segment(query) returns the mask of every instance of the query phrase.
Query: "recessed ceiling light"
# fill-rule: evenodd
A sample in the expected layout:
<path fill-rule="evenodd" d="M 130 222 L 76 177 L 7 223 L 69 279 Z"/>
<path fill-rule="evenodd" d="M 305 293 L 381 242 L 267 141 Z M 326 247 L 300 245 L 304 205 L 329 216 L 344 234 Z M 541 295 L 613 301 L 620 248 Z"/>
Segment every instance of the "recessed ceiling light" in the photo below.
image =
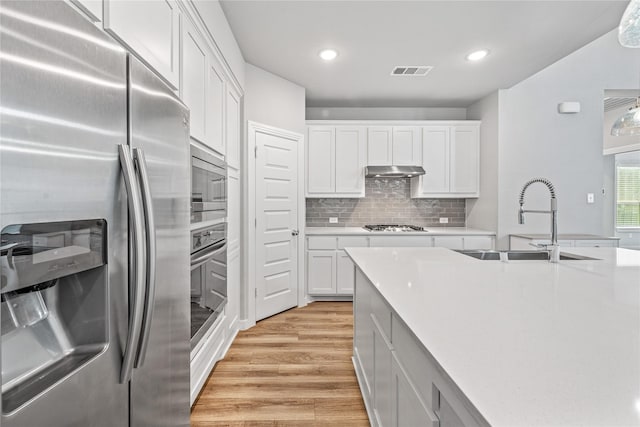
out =
<path fill-rule="evenodd" d="M 484 50 L 479 50 L 471 53 L 466 56 L 467 61 L 478 61 L 484 58 L 489 54 L 489 50 L 483 49 Z"/>
<path fill-rule="evenodd" d="M 337 51 L 332 49 L 326 49 L 319 52 L 319 55 L 323 60 L 330 61 L 336 58 L 338 55 Z"/>

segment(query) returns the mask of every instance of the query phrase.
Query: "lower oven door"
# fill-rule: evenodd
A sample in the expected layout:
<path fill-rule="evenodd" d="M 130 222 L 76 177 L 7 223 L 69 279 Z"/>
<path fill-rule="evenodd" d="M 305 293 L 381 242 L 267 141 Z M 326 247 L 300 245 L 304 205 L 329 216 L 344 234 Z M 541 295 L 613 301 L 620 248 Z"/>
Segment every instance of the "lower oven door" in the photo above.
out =
<path fill-rule="evenodd" d="M 225 240 L 200 251 L 192 255 L 191 262 L 191 349 L 195 346 L 215 322 L 227 303 L 227 245 Z"/>

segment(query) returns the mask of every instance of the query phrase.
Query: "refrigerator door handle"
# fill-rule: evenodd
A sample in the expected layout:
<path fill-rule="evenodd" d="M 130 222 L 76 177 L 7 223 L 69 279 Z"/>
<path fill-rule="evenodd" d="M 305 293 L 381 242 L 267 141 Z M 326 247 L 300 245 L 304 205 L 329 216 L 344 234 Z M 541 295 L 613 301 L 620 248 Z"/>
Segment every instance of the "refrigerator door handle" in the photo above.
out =
<path fill-rule="evenodd" d="M 141 268 L 145 257 L 145 246 L 143 209 L 141 205 L 141 196 L 136 177 L 135 169 L 129 146 L 125 144 L 118 145 L 119 157 L 127 193 L 129 211 L 131 218 L 134 258 L 133 257 L 134 299 L 130 315 L 128 333 L 121 371 L 120 382 L 125 383 L 130 380 L 138 348 L 143 317 L 146 269 Z"/>
<path fill-rule="evenodd" d="M 156 232 L 154 220 L 154 213 L 145 156 L 143 151 L 139 148 L 134 148 L 133 152 L 135 165 L 140 179 L 142 197 L 146 228 L 146 244 L 147 248 L 146 269 L 146 297 L 139 349 L 135 365 L 136 368 L 141 367 L 144 363 L 149 340 L 156 284 Z"/>

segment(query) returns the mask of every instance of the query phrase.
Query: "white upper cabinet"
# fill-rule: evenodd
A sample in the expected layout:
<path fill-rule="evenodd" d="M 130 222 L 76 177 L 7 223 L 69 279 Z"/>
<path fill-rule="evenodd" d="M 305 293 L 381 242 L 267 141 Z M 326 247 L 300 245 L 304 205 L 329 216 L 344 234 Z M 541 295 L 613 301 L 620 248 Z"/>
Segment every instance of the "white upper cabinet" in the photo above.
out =
<path fill-rule="evenodd" d="M 447 126 L 432 126 L 423 129 L 423 158 L 421 163 L 426 172 L 422 178 L 422 190 L 426 193 L 445 193 L 449 191 L 450 185 L 449 169 L 450 133 L 451 128 Z"/>
<path fill-rule="evenodd" d="M 155 70 L 176 90 L 179 85 L 179 65 L 180 13 L 177 3 L 172 0 L 161 0 L 155 1 L 133 0 L 122 1 L 118 0 L 104 0 L 104 28 L 116 38 L 137 54 L 144 61 Z"/>
<path fill-rule="evenodd" d="M 217 59 L 211 54 L 209 54 L 207 84 L 207 97 L 206 122 L 207 126 L 206 131 L 206 144 L 221 154 L 225 155 L 225 136 L 224 132 L 225 126 L 225 99 L 227 96 L 225 89 L 225 78 L 220 64 Z M 239 108 L 236 101 L 227 100 L 228 105 L 226 110 L 233 117 L 226 117 L 227 121 L 227 125 L 240 126 L 233 121 L 239 120 L 236 110 Z M 227 142 L 232 138 L 239 137 L 239 132 L 232 128 L 231 132 L 237 132 L 227 137 Z"/>
<path fill-rule="evenodd" d="M 479 197 L 479 124 L 471 124 L 469 125 L 441 126 L 428 126 L 423 128 L 422 155 L 422 160 L 419 164 L 425 169 L 426 175 L 411 179 L 411 189 L 412 197 L 455 198 L 470 198 Z"/>
<path fill-rule="evenodd" d="M 421 131 L 420 127 L 414 126 L 368 126 L 367 157 L 367 165 L 416 165 L 420 163 L 420 155 Z"/>
<path fill-rule="evenodd" d="M 416 126 L 404 126 L 400 127 L 393 127 L 392 152 L 392 165 L 407 165 L 411 166 L 420 164 L 420 158 L 421 128 Z"/>
<path fill-rule="evenodd" d="M 366 158 L 366 128 L 357 126 L 308 126 L 308 132 L 306 156 L 307 160 L 307 197 L 364 197 L 364 170 Z"/>
<path fill-rule="evenodd" d="M 226 142 L 226 152 L 226 160 L 230 168 L 240 169 L 240 155 L 241 133 L 241 100 L 240 96 L 231 85 L 228 85 L 226 103 Z"/>
<path fill-rule="evenodd" d="M 227 139 L 239 139 L 239 96 L 228 94 L 225 76 L 221 65 L 217 58 L 212 54 L 204 38 L 186 16 L 182 21 L 181 54 L 181 98 L 190 110 L 190 134 L 192 138 L 204 144 L 224 156 L 226 153 L 225 126 L 229 127 Z M 239 167 L 239 154 L 232 159 Z M 226 114 L 232 115 L 225 122 Z"/>
<path fill-rule="evenodd" d="M 335 193 L 335 128 L 323 126 L 309 126 L 308 132 L 306 156 L 307 176 L 307 195 L 316 195 Z"/>
<path fill-rule="evenodd" d="M 364 127 L 337 127 L 335 131 L 335 193 L 342 194 L 353 194 L 359 196 L 364 196 L 364 170 L 366 158 L 366 146 L 365 141 L 366 135 Z"/>
<path fill-rule="evenodd" d="M 450 192 L 458 194 L 473 194 L 478 192 L 479 170 L 479 130 L 478 126 L 457 126 L 452 129 L 451 136 L 451 151 L 452 164 L 450 177 L 451 181 L 451 185 Z"/>
<path fill-rule="evenodd" d="M 367 153 L 367 165 L 392 165 L 392 138 L 393 136 L 392 127 L 388 126 L 368 126 Z"/>
<path fill-rule="evenodd" d="M 207 56 L 205 42 L 187 19 L 183 19 L 182 26 L 181 63 L 181 86 L 180 91 L 182 100 L 190 110 L 190 133 L 191 137 L 203 143 L 207 144 L 207 83 L 208 75 Z"/>

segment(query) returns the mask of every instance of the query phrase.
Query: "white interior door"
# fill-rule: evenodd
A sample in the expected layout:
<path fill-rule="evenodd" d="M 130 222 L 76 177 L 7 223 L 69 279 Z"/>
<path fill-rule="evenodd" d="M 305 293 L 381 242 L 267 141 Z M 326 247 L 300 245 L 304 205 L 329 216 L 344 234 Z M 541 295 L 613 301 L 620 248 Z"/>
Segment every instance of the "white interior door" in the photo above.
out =
<path fill-rule="evenodd" d="M 255 173 L 256 229 L 256 321 L 296 306 L 298 301 L 298 276 L 297 267 L 298 239 L 297 235 L 298 225 L 297 205 L 298 177 L 298 140 L 281 134 L 276 131 L 272 133 L 267 130 L 258 130 L 255 135 L 256 153 Z"/>

